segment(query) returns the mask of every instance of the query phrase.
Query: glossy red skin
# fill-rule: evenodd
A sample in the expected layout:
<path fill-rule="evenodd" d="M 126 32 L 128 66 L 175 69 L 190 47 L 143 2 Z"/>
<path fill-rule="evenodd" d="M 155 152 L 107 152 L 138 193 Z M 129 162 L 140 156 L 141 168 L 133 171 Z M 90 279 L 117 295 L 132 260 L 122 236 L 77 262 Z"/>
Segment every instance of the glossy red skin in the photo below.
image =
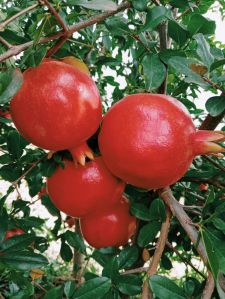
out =
<path fill-rule="evenodd" d="M 5 235 L 5 238 L 4 239 L 6 240 L 16 235 L 20 235 L 24 234 L 24 231 L 18 228 L 14 228 L 12 229 L 7 231 Z"/>
<path fill-rule="evenodd" d="M 119 201 L 125 187 L 125 183 L 113 176 L 106 167 L 101 157 L 96 157 L 94 161 L 87 162 L 85 166 L 79 166 L 75 167 L 74 163 L 68 160 L 64 161 L 65 165 L 65 168 L 58 167 L 56 171 L 47 181 L 47 191 L 52 201 L 58 209 L 73 217 L 81 217 L 96 210 L 105 208 L 113 205 Z"/>
<path fill-rule="evenodd" d="M 98 90 L 93 80 L 86 74 L 69 65 L 62 62 L 51 60 L 46 60 L 36 68 L 31 68 L 24 72 L 24 81 L 19 91 L 10 103 L 10 109 L 13 120 L 18 130 L 24 138 L 39 147 L 50 150 L 56 150 L 72 149 L 86 141 L 97 129 L 102 117 L 101 103 Z"/>
<path fill-rule="evenodd" d="M 130 206 L 128 202 L 125 198 L 121 198 L 120 202 L 108 209 L 103 211 L 97 211 L 88 215 L 85 217 L 80 219 L 80 224 L 82 233 L 84 238 L 92 247 L 97 248 L 101 248 L 111 246 L 119 247 L 125 245 L 135 232 L 136 228 L 136 218 L 130 215 L 129 210 Z"/>
<path fill-rule="evenodd" d="M 169 185 L 177 181 L 188 169 L 195 155 L 193 147 L 193 140 L 196 130 L 192 120 L 186 108 L 177 100 L 165 95 L 149 94 L 134 94 L 126 97 L 114 105 L 104 117 L 101 130 L 99 137 L 99 145 L 102 156 L 106 165 L 113 174 L 119 177 L 123 180 L 137 187 L 149 189 L 158 189 Z"/>

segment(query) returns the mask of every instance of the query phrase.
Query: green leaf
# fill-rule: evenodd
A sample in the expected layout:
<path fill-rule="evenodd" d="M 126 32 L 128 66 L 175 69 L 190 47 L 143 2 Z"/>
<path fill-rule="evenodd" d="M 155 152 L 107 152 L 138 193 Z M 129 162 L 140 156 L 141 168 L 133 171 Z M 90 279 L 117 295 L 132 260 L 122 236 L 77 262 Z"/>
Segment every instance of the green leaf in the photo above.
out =
<path fill-rule="evenodd" d="M 86 254 L 86 247 L 83 240 L 79 235 L 79 234 L 76 233 L 71 231 L 67 231 L 65 234 L 65 238 L 66 240 L 69 244 L 71 246 L 75 248 L 80 252 Z"/>
<path fill-rule="evenodd" d="M 169 3 L 171 6 L 179 8 L 184 8 L 188 6 L 189 4 L 188 5 L 188 0 L 170 0 Z"/>
<path fill-rule="evenodd" d="M 5 72 L 1 72 L 0 75 L 0 104 L 4 104 L 10 101 L 13 96 L 14 96 L 21 86 L 23 82 L 23 76 L 20 70 L 18 69 L 10 69 Z"/>
<path fill-rule="evenodd" d="M 36 238 L 32 235 L 28 234 L 25 234 L 21 235 L 16 235 L 6 240 L 0 244 L 0 250 L 5 252 L 6 253 L 14 251 L 17 251 L 25 249 L 25 247 L 29 246 L 35 239 Z"/>
<path fill-rule="evenodd" d="M 133 6 L 136 10 L 141 11 L 145 11 L 147 7 L 148 0 L 131 0 Z"/>
<path fill-rule="evenodd" d="M 117 9 L 117 6 L 115 2 L 108 0 L 103 0 L 105 1 L 99 0 L 95 0 L 89 1 L 83 0 L 79 0 L 73 1 L 75 0 L 71 0 L 67 2 L 69 3 L 68 4 L 81 6 L 89 9 L 98 10 L 108 11 L 112 11 Z"/>
<path fill-rule="evenodd" d="M 138 249 L 135 245 L 133 246 L 124 248 L 120 253 L 117 259 L 118 263 L 118 267 L 119 269 L 123 269 L 131 267 L 137 260 L 139 255 Z"/>
<path fill-rule="evenodd" d="M 159 54 L 160 59 L 166 64 L 168 64 L 169 59 L 171 59 L 173 57 L 177 57 L 181 56 L 182 57 L 186 57 L 185 53 L 181 51 L 177 50 L 166 49 L 166 50 L 161 51 Z"/>
<path fill-rule="evenodd" d="M 9 165 L 5 165 L 0 168 L 0 175 L 2 179 L 7 181 L 12 182 L 19 178 L 22 174 L 22 169 L 15 164 L 11 164 Z"/>
<path fill-rule="evenodd" d="M 144 247 L 154 240 L 161 227 L 161 223 L 158 221 L 154 220 L 147 224 L 142 227 L 139 233 L 138 238 L 138 244 L 140 247 Z"/>
<path fill-rule="evenodd" d="M 51 215 L 55 216 L 59 216 L 60 214 L 59 210 L 54 206 L 49 196 L 47 195 L 42 195 L 41 200 L 42 205 L 46 206 L 45 207 Z"/>
<path fill-rule="evenodd" d="M 119 290 L 121 292 L 124 294 L 133 296 L 141 293 L 142 281 L 142 279 L 136 275 L 130 274 L 126 275 L 120 275 L 116 283 L 116 286 Z"/>
<path fill-rule="evenodd" d="M 199 57 L 205 66 L 207 66 L 208 69 L 210 69 L 210 67 L 214 61 L 214 58 L 210 51 L 210 47 L 203 35 L 204 34 L 198 33 L 200 34 L 195 35 L 195 37 L 194 37 L 197 42 L 198 47 L 197 48 L 197 53 Z"/>
<path fill-rule="evenodd" d="M 208 99 L 205 105 L 207 110 L 211 116 L 215 117 L 224 112 L 225 108 L 225 96 L 215 96 Z"/>
<path fill-rule="evenodd" d="M 215 69 L 219 67 L 224 65 L 225 63 L 225 59 L 221 59 L 216 61 L 211 65 L 210 70 L 211 72 Z"/>
<path fill-rule="evenodd" d="M 222 220 L 222 219 L 215 217 L 217 218 L 213 218 L 212 221 L 213 225 L 219 230 L 221 230 L 224 234 L 225 232 L 225 221 Z"/>
<path fill-rule="evenodd" d="M 183 46 L 186 42 L 189 36 L 188 31 L 179 25 L 176 21 L 171 21 L 171 19 L 168 23 L 168 34 L 175 42 L 181 46 Z"/>
<path fill-rule="evenodd" d="M 67 281 L 65 284 L 64 288 L 64 292 L 66 296 L 70 298 L 74 294 L 76 287 L 76 285 L 74 281 Z"/>
<path fill-rule="evenodd" d="M 0 255 L 0 263 L 2 263 L 7 266 L 15 270 L 20 270 L 25 271 L 33 269 L 43 267 L 41 266 L 46 266 L 48 263 L 47 259 L 43 256 L 29 251 L 22 251 L 18 252 L 15 252 L 3 255 Z"/>
<path fill-rule="evenodd" d="M 118 277 L 119 271 L 117 258 L 118 257 L 114 256 L 112 257 L 111 257 L 105 266 L 102 272 L 102 276 L 108 277 L 112 279 L 113 280 L 117 275 Z"/>
<path fill-rule="evenodd" d="M 47 159 L 49 160 L 45 160 L 42 164 L 41 162 L 41 171 L 43 176 L 48 177 L 52 176 L 55 171 L 57 167 L 57 165 L 55 161 L 53 160 L 55 159 Z"/>
<path fill-rule="evenodd" d="M 158 88 L 162 83 L 164 80 L 166 76 L 166 69 L 165 65 L 161 62 L 157 55 L 146 55 L 143 59 L 142 63 L 144 76 L 145 80 L 145 84 L 147 89 L 150 90 Z"/>
<path fill-rule="evenodd" d="M 105 21 L 106 28 L 108 29 L 111 34 L 115 35 L 122 36 L 126 35 L 130 31 L 128 26 L 127 23 L 126 19 L 122 17 L 115 16 L 110 18 Z"/>
<path fill-rule="evenodd" d="M 149 221 L 150 219 L 149 210 L 144 204 L 133 202 L 135 203 L 132 203 L 130 212 L 139 219 L 146 221 Z"/>
<path fill-rule="evenodd" d="M 60 255 L 64 261 L 68 262 L 71 261 L 71 260 L 73 256 L 73 254 L 71 249 L 69 245 L 64 242 L 62 242 L 61 245 L 60 251 Z"/>
<path fill-rule="evenodd" d="M 149 211 L 150 220 L 161 220 L 159 221 L 164 222 L 166 219 L 166 211 L 164 203 L 160 198 L 156 198 L 151 204 Z"/>
<path fill-rule="evenodd" d="M 150 29 L 152 30 L 153 29 L 159 25 L 160 23 L 166 19 L 167 15 L 169 15 L 170 12 L 166 7 L 162 6 L 157 6 L 153 8 L 147 13 L 147 14 L 145 23 L 143 27 L 141 28 L 140 32 L 146 31 Z"/>
<path fill-rule="evenodd" d="M 185 81 L 189 83 L 191 82 L 197 84 L 202 87 L 205 88 L 206 88 L 210 85 L 204 81 L 199 74 L 196 73 L 189 68 L 189 64 L 190 66 L 193 62 L 193 61 L 183 57 L 171 57 L 173 58 L 169 59 L 168 64 L 174 68 L 176 72 L 182 74 L 186 76 L 185 79 Z"/>
<path fill-rule="evenodd" d="M 109 278 L 105 277 L 99 277 L 89 280 L 83 284 L 80 288 L 76 290 L 72 298 L 75 299 L 91 299 L 96 298 L 101 299 L 109 290 L 111 286 L 111 281 Z"/>
<path fill-rule="evenodd" d="M 149 284 L 151 289 L 156 296 L 161 299 L 168 299 L 172 298 L 181 299 L 186 299 L 186 297 L 182 289 L 175 284 L 174 282 L 167 278 L 162 276 L 156 275 L 154 275 L 149 278 Z"/>
<path fill-rule="evenodd" d="M 47 292 L 43 298 L 44 299 L 62 299 L 63 297 L 62 298 L 63 294 L 63 290 L 62 286 L 59 286 L 55 287 L 51 289 Z"/>
<path fill-rule="evenodd" d="M 21 157 L 23 153 L 23 149 L 25 148 L 28 143 L 16 130 L 10 130 L 7 137 L 7 148 L 9 152 L 13 157 L 17 159 Z"/>
<path fill-rule="evenodd" d="M 187 30 L 192 34 L 190 35 L 195 35 L 196 33 L 209 34 L 213 34 L 215 31 L 216 26 L 214 21 L 210 20 L 209 20 L 201 15 L 202 14 L 193 14 L 190 19 L 187 26 Z"/>

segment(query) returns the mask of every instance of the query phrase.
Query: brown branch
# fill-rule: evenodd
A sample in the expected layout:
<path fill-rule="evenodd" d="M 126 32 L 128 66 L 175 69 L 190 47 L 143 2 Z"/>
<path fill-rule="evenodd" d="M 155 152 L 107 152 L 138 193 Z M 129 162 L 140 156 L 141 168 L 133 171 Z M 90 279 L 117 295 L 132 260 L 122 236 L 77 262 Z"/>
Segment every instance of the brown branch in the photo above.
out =
<path fill-rule="evenodd" d="M 198 252 L 205 265 L 207 265 L 208 261 L 207 258 L 207 254 L 204 246 L 201 240 L 199 240 L 198 236 L 199 236 L 198 232 L 194 226 L 193 227 L 192 222 L 191 220 L 184 210 L 182 206 L 174 197 L 170 188 L 168 187 L 163 189 L 159 190 L 159 194 L 166 204 L 169 207 L 173 214 L 178 220 L 192 242 L 196 247 L 196 249 Z"/>
<path fill-rule="evenodd" d="M 213 88 L 222 92 L 222 95 L 225 95 L 225 89 L 224 89 L 219 85 L 213 82 L 209 79 L 203 76 L 202 75 L 203 80 L 212 86 Z"/>
<path fill-rule="evenodd" d="M 9 49 L 13 46 L 2 37 L 0 35 L 0 42 L 4 45 Z"/>
<path fill-rule="evenodd" d="M 190 261 L 181 255 L 179 251 L 174 247 L 172 245 L 169 241 L 166 241 L 166 244 L 168 248 L 169 248 L 176 253 L 179 258 L 183 261 L 183 263 L 187 264 L 196 272 L 203 278 L 206 279 L 205 275 L 198 270 L 191 262 L 192 261 Z"/>
<path fill-rule="evenodd" d="M 162 51 L 168 48 L 168 37 L 167 33 L 168 29 L 168 22 L 162 22 L 158 27 L 158 31 L 160 43 L 160 50 Z M 164 80 L 161 85 L 158 89 L 158 92 L 161 94 L 166 94 L 167 89 L 168 71 L 168 67 L 165 63 L 166 73 L 166 75 Z"/>
<path fill-rule="evenodd" d="M 84 255 L 82 254 L 75 248 L 74 250 L 73 265 L 73 276 L 77 282 L 77 283 L 79 287 L 82 283 L 83 271 L 83 267 Z M 75 232 L 81 236 L 82 238 L 82 234 L 81 233 L 79 219 L 76 219 L 75 222 Z"/>
<path fill-rule="evenodd" d="M 166 219 L 164 223 L 162 223 L 159 239 L 158 239 L 155 251 L 148 270 L 147 273 L 147 279 L 144 281 L 142 293 L 142 299 L 151 299 L 153 296 L 152 291 L 149 289 L 148 284 L 148 278 L 150 277 L 156 273 L 162 255 L 164 250 L 169 230 L 171 218 L 172 215 L 170 210 L 167 206 L 166 213 Z"/>
<path fill-rule="evenodd" d="M 203 291 L 203 293 L 201 299 L 211 299 L 215 286 L 215 285 L 212 273 L 209 270 L 208 272 L 208 276 L 205 287 Z"/>
<path fill-rule="evenodd" d="M 124 275 L 137 273 L 140 273 L 147 272 L 149 268 L 150 267 L 141 267 L 139 268 L 127 270 L 119 274 Z"/>
<path fill-rule="evenodd" d="M 122 11 L 131 7 L 131 5 L 129 2 L 125 2 L 118 6 L 116 10 L 110 11 L 109 11 L 95 15 L 89 19 L 78 23 L 68 27 L 68 37 L 72 35 L 73 33 L 92 25 L 100 22 L 104 20 L 109 17 L 114 15 L 121 11 Z M 34 44 L 33 40 L 28 42 L 20 45 L 18 45 L 14 46 L 6 52 L 1 55 L 0 56 L 0 62 L 5 60 L 22 52 Z M 56 40 L 64 35 L 64 31 L 62 30 L 52 36 L 48 37 L 41 38 L 38 42 L 38 44 L 43 44 L 52 41 Z"/>
<path fill-rule="evenodd" d="M 22 10 L 8 19 L 4 21 L 1 23 L 0 24 L 0 31 L 3 31 L 6 26 L 13 21 L 22 15 L 25 14 L 30 11 L 34 9 L 40 5 L 40 3 L 35 3 L 37 4 L 34 4 L 26 8 L 27 9 Z"/>
<path fill-rule="evenodd" d="M 189 182 L 202 183 L 206 183 L 214 186 L 218 188 L 224 188 L 225 186 L 222 182 L 219 182 L 211 178 L 205 178 L 189 177 L 184 177 L 180 179 L 180 181 L 185 182 Z"/>

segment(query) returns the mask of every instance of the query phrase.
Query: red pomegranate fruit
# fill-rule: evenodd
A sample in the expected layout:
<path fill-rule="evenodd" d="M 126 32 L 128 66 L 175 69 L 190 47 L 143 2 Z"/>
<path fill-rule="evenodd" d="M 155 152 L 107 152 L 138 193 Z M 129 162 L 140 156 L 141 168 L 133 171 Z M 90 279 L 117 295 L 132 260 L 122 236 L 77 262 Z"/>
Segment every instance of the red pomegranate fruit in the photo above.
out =
<path fill-rule="evenodd" d="M 125 187 L 125 183 L 111 174 L 106 167 L 101 157 L 96 157 L 94 161 L 87 162 L 84 166 L 79 165 L 75 168 L 73 162 L 68 160 L 64 161 L 65 168 L 63 170 L 60 166 L 51 177 L 47 179 L 47 188 L 48 194 L 56 207 L 68 215 L 74 217 L 81 217 L 96 210 L 104 209 L 105 207 L 109 207 L 119 201 Z"/>
<path fill-rule="evenodd" d="M 155 189 L 165 187 L 179 180 L 186 172 L 195 156 L 201 154 L 211 154 L 225 151 L 225 149 L 214 142 L 225 140 L 224 132 L 216 131 L 205 131 L 196 129 L 190 115 L 184 105 L 177 100 L 169 96 L 157 94 L 133 94 L 124 98 L 118 102 L 108 111 L 103 120 L 101 131 L 99 137 L 99 146 L 105 164 L 114 175 L 135 186 L 148 189 Z"/>
<path fill-rule="evenodd" d="M 86 140 L 97 130 L 102 117 L 101 101 L 98 90 L 93 80 L 85 73 L 66 63 L 49 59 L 45 59 L 38 67 L 28 69 L 24 73 L 24 81 L 20 89 L 10 103 L 10 110 L 14 124 L 23 137 L 35 145 L 42 148 L 54 151 L 68 149 L 76 160 L 82 164 L 85 164 L 85 155 L 93 160 L 93 154 L 86 144 Z"/>
<path fill-rule="evenodd" d="M 25 232 L 21 229 L 17 228 L 12 228 L 14 229 L 9 230 L 6 232 L 4 240 L 6 240 L 16 235 L 23 235 L 24 233 Z"/>
<path fill-rule="evenodd" d="M 112 207 L 105 210 L 99 211 L 94 212 L 80 219 L 80 224 L 82 233 L 84 238 L 92 247 L 97 248 L 101 248 L 111 246 L 115 246 L 117 247 L 125 245 L 135 232 L 136 228 L 136 218 L 130 215 L 129 210 L 130 206 L 128 200 L 124 197 L 122 197 L 119 202 Z"/>

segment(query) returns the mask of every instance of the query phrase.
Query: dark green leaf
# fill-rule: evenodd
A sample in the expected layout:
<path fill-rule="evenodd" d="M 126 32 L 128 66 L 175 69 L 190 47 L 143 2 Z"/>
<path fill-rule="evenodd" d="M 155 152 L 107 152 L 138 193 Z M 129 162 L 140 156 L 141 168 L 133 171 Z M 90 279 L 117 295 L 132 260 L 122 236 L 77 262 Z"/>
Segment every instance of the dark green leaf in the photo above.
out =
<path fill-rule="evenodd" d="M 149 278 L 149 284 L 151 289 L 156 296 L 161 299 L 168 299 L 172 298 L 181 299 L 186 299 L 186 297 L 182 289 L 176 285 L 173 281 L 165 277 L 157 275 L 154 275 Z"/>
<path fill-rule="evenodd" d="M 225 63 L 225 59 L 221 59 L 216 61 L 211 65 L 210 69 L 211 73 L 214 69 L 221 67 L 219 66 L 223 66 Z"/>
<path fill-rule="evenodd" d="M 143 27 L 141 28 L 140 32 L 145 31 L 151 29 L 153 29 L 158 26 L 161 22 L 165 20 L 167 16 L 170 12 L 168 9 L 163 6 L 157 6 L 153 8 L 152 8 L 147 14 L 145 23 Z"/>
<path fill-rule="evenodd" d="M 18 179 L 22 174 L 22 169 L 20 168 L 15 164 L 11 164 L 9 165 L 5 165 L 0 168 L 0 174 L 1 178 L 7 181 L 12 182 Z"/>
<path fill-rule="evenodd" d="M 61 243 L 60 255 L 64 261 L 68 262 L 71 261 L 71 260 L 73 256 L 72 250 L 71 249 L 69 245 L 64 242 Z"/>
<path fill-rule="evenodd" d="M 130 31 L 128 27 L 127 22 L 124 18 L 116 16 L 110 18 L 105 21 L 105 24 L 107 28 L 112 34 L 122 36 L 126 35 Z"/>
<path fill-rule="evenodd" d="M 209 34 L 213 34 L 215 31 L 215 22 L 206 18 L 199 14 L 193 14 L 190 19 L 188 23 L 187 30 L 192 34 L 190 35 L 195 35 L 196 33 Z"/>
<path fill-rule="evenodd" d="M 143 71 L 145 79 L 145 83 L 146 87 L 148 90 L 152 90 L 157 88 L 161 85 L 165 78 L 166 74 L 166 69 L 165 65 L 161 62 L 157 55 L 146 55 L 143 59 L 142 63 L 143 67 Z"/>
<path fill-rule="evenodd" d="M 151 204 L 149 211 L 150 220 L 161 220 L 159 221 L 164 222 L 166 219 L 166 211 L 164 203 L 160 198 L 156 198 Z"/>
<path fill-rule="evenodd" d="M 2 263 L 13 269 L 25 271 L 33 269 L 43 267 L 41 266 L 46 266 L 48 263 L 47 259 L 43 256 L 42 255 L 27 251 L 22 251 L 18 252 L 15 252 L 0 256 L 0 263 Z"/>
<path fill-rule="evenodd" d="M 9 69 L 8 71 L 0 73 L 0 104 L 3 104 L 8 102 L 16 93 L 19 89 L 22 84 L 23 80 L 23 76 L 20 70 L 18 69 Z"/>
<path fill-rule="evenodd" d="M 132 203 L 131 208 L 131 213 L 137 217 L 137 218 L 145 221 L 149 221 L 150 219 L 149 210 L 145 205 L 140 203 L 134 203 L 136 202 Z"/>
<path fill-rule="evenodd" d="M 102 276 L 111 278 L 113 280 L 119 273 L 119 272 L 117 257 L 115 256 L 111 257 L 110 259 L 105 266 L 102 272 Z"/>
<path fill-rule="evenodd" d="M 82 253 L 86 254 L 86 247 L 82 238 L 76 233 L 71 231 L 67 231 L 65 234 L 65 238 L 66 240 L 69 244 L 71 246 L 75 248 Z"/>
<path fill-rule="evenodd" d="M 137 261 L 139 253 L 138 250 L 138 249 L 135 245 L 133 246 L 124 248 L 120 253 L 117 260 L 118 262 L 118 268 L 121 269 L 129 268 L 130 267 Z"/>
<path fill-rule="evenodd" d="M 111 281 L 109 278 L 103 277 L 100 277 L 96 278 L 89 280 L 83 284 L 80 288 L 76 290 L 72 298 L 75 299 L 91 299 L 96 298 L 101 299 L 109 290 L 111 286 Z"/>
<path fill-rule="evenodd" d="M 60 214 L 59 210 L 55 207 L 50 199 L 51 198 L 47 195 L 42 195 L 41 199 L 41 203 L 45 206 L 49 213 L 54 216 L 59 216 Z"/>
<path fill-rule="evenodd" d="M 44 299 L 62 299 L 63 291 L 62 286 L 58 286 L 56 287 L 55 287 L 51 289 L 47 292 L 43 298 Z"/>
<path fill-rule="evenodd" d="M 74 292 L 75 292 L 76 286 L 75 282 L 73 281 L 67 281 L 65 284 L 64 288 L 64 292 L 66 296 L 70 298 L 70 296 L 71 298 Z"/>
<path fill-rule="evenodd" d="M 184 8 L 188 6 L 188 0 L 170 0 L 169 3 L 171 5 L 174 7 L 180 8 Z"/>
<path fill-rule="evenodd" d="M 169 35 L 175 42 L 181 46 L 183 46 L 186 42 L 189 36 L 188 33 L 188 31 L 179 25 L 177 22 L 173 21 L 169 21 L 168 24 L 168 33 Z"/>
<path fill-rule="evenodd" d="M 17 251 L 25 249 L 28 246 L 35 240 L 35 237 L 32 235 L 26 234 L 22 234 L 24 235 L 16 235 L 6 240 L 0 244 L 0 250 L 5 252 L 6 253 L 14 251 Z"/>
<path fill-rule="evenodd" d="M 12 130 L 8 133 L 7 140 L 7 147 L 9 152 L 13 157 L 17 159 L 21 157 L 23 153 L 23 149 L 25 148 L 28 143 L 16 130 Z"/>
<path fill-rule="evenodd" d="M 197 49 L 197 53 L 200 59 L 207 68 L 210 69 L 210 67 L 212 64 L 214 60 L 214 58 L 210 51 L 210 47 L 203 35 L 204 34 L 198 33 L 200 34 L 195 35 L 195 39 L 196 39 L 198 45 Z"/>
<path fill-rule="evenodd" d="M 142 281 L 142 279 L 141 278 L 137 276 L 132 274 L 127 274 L 129 275 L 122 275 L 119 277 L 118 278 L 118 282 L 117 280 L 116 286 L 119 290 L 121 292 L 124 294 L 131 295 L 137 295 L 141 293 Z"/>
<path fill-rule="evenodd" d="M 217 116 L 223 112 L 224 112 L 225 108 L 225 96 L 215 96 L 210 98 L 209 98 L 206 103 L 206 108 L 210 115 L 214 117 Z"/>
<path fill-rule="evenodd" d="M 161 223 L 160 222 L 155 220 L 156 221 L 151 221 L 151 222 L 143 226 L 140 231 L 138 237 L 138 244 L 140 247 L 144 247 L 154 240 L 161 227 Z"/>

